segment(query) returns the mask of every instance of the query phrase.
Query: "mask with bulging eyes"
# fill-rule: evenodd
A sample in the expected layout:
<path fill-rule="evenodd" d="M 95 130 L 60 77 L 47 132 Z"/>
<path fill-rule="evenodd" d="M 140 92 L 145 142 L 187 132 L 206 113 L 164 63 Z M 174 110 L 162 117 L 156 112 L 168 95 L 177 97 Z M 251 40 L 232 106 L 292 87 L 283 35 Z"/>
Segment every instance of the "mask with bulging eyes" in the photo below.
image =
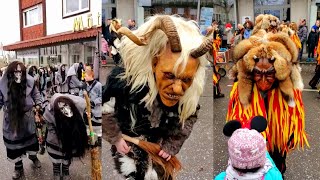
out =
<path fill-rule="evenodd" d="M 255 56 L 254 55 L 254 59 L 256 63 L 256 64 L 253 70 L 254 79 L 256 83 L 258 89 L 262 91 L 266 91 L 272 88 L 272 86 L 276 80 L 275 76 L 276 72 L 276 71 L 273 65 L 275 58 L 273 57 L 269 58 L 271 59 L 265 58 L 258 58 Z"/>
<path fill-rule="evenodd" d="M 63 102 L 58 102 L 58 106 L 59 108 L 62 113 L 63 114 L 67 117 L 69 117 L 69 118 L 73 116 L 73 113 L 71 109 L 70 105 L 67 104 Z"/>
<path fill-rule="evenodd" d="M 14 72 L 15 80 L 16 83 L 21 83 L 22 75 L 22 70 L 20 65 L 17 65 L 17 67 Z"/>

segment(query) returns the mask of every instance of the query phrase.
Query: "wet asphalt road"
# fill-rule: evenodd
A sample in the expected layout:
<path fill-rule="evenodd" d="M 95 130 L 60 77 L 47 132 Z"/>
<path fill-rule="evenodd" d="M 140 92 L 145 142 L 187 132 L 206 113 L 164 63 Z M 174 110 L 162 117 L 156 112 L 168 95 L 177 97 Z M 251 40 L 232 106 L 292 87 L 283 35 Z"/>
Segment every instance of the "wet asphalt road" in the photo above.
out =
<path fill-rule="evenodd" d="M 212 122 L 213 112 L 212 113 L 213 101 L 212 81 L 211 79 L 212 75 L 211 71 L 207 71 L 208 76 L 207 77 L 206 85 L 204 93 L 200 99 L 200 103 L 201 107 L 199 114 L 199 118 L 196 124 L 194 125 L 193 130 L 189 138 L 187 139 L 182 148 L 177 156 L 180 160 L 183 166 L 183 169 L 180 173 L 177 178 L 179 180 L 208 180 L 212 179 L 212 174 L 213 168 L 212 164 L 213 160 L 213 126 Z M 103 179 L 110 180 L 123 180 L 124 178 L 119 175 L 114 169 L 113 162 L 110 151 L 110 145 L 107 141 L 103 140 Z"/>
<path fill-rule="evenodd" d="M 306 123 L 306 130 L 309 137 L 310 148 L 305 149 L 304 151 L 296 149 L 288 155 L 287 162 L 287 170 L 284 177 L 288 180 L 313 180 L 320 179 L 320 143 L 319 139 L 320 135 L 320 100 L 316 98 L 320 95 L 316 92 L 308 91 L 309 87 L 308 83 L 314 75 L 315 64 L 302 64 L 302 75 L 305 86 L 306 91 L 303 91 L 303 99 L 305 107 Z M 229 100 L 228 95 L 231 89 L 232 81 L 226 77 L 222 78 L 221 85 L 222 90 L 226 97 L 224 98 L 214 100 L 214 117 L 213 121 L 214 143 L 214 156 L 213 171 L 214 177 L 220 172 L 225 170 L 227 166 L 228 155 L 227 146 L 227 139 L 222 133 L 222 129 L 225 123 L 225 119 L 227 111 L 227 105 Z"/>

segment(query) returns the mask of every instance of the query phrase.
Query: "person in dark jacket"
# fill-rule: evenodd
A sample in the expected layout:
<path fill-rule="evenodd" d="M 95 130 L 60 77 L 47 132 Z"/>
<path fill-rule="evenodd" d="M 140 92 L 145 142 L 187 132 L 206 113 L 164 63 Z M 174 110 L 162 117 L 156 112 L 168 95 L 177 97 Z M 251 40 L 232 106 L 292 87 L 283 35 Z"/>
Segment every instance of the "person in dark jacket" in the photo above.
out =
<path fill-rule="evenodd" d="M 306 24 L 306 19 L 304 19 L 300 20 L 300 22 L 298 32 L 298 36 L 300 40 L 301 44 L 301 50 L 300 50 L 298 59 L 301 61 L 302 56 L 304 47 L 304 43 L 308 40 L 307 39 L 308 32 Z"/>
<path fill-rule="evenodd" d="M 119 19 L 113 19 L 111 23 L 110 24 L 106 26 L 105 35 L 104 33 L 104 38 L 105 38 L 107 42 L 109 47 L 111 50 L 112 57 L 115 64 L 118 65 L 121 63 L 121 59 L 117 49 L 117 43 L 116 45 L 115 41 L 118 37 L 116 31 L 122 26 L 121 24 L 121 20 Z"/>
<path fill-rule="evenodd" d="M 306 60 L 307 62 L 314 61 L 314 51 L 317 46 L 318 42 L 318 34 L 312 27 L 312 29 L 309 34 L 307 42 L 308 50 L 308 59 Z"/>

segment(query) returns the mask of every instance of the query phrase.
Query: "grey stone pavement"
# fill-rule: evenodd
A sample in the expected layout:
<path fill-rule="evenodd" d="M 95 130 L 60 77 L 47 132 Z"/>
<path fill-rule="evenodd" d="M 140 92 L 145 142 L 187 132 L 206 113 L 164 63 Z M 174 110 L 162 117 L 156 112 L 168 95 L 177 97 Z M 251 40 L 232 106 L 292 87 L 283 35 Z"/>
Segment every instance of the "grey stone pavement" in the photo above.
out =
<path fill-rule="evenodd" d="M 193 130 L 189 138 L 187 139 L 182 148 L 177 156 L 183 165 L 183 169 L 180 173 L 177 178 L 179 180 L 208 180 L 212 179 L 212 174 L 213 168 L 212 164 L 213 160 L 213 127 L 212 121 L 213 113 L 212 109 L 213 105 L 212 76 L 212 71 L 207 70 L 207 78 L 205 90 L 203 95 L 201 96 L 200 101 L 201 108 L 199 114 L 199 118 L 197 122 L 194 126 Z M 110 145 L 107 141 L 103 140 L 103 179 L 108 180 L 123 180 L 124 178 L 119 175 L 114 169 L 113 160 L 111 156 L 110 149 Z M 106 81 L 101 78 L 102 83 Z M 110 71 L 106 70 L 104 74 Z"/>
<path fill-rule="evenodd" d="M 287 160 L 287 170 L 284 177 L 289 180 L 313 180 L 320 179 L 320 143 L 319 139 L 320 135 L 320 100 L 316 98 L 319 97 L 318 92 L 308 90 L 310 89 L 308 83 L 314 75 L 315 64 L 309 63 L 305 63 L 301 64 L 302 68 L 302 75 L 305 87 L 303 94 L 303 99 L 305 107 L 306 129 L 310 145 L 310 148 L 306 148 L 305 151 L 297 149 L 290 153 L 289 154 Z M 214 153 L 213 173 L 215 177 L 220 172 L 226 169 L 228 157 L 227 144 L 227 138 L 223 135 L 222 130 L 225 123 L 225 119 L 227 111 L 227 107 L 229 99 L 228 96 L 230 92 L 232 81 L 225 77 L 221 81 L 221 87 L 222 91 L 226 96 L 225 98 L 215 99 L 213 108 L 214 114 L 213 122 L 214 142 L 213 155 Z"/>
<path fill-rule="evenodd" d="M 30 160 L 26 157 L 23 161 L 25 175 L 26 179 L 33 180 L 48 180 L 53 179 L 53 171 L 52 164 L 46 151 L 44 155 L 37 155 L 42 164 L 42 167 L 38 169 L 34 169 Z M 86 180 L 90 179 L 91 175 L 91 165 L 90 152 L 89 150 L 84 158 L 80 160 L 76 158 L 72 163 L 70 167 L 70 174 L 73 179 L 78 180 Z M 3 112 L 1 109 L 0 114 L 0 125 L 1 129 L 0 134 L 0 177 L 1 180 L 8 180 L 12 179 L 13 172 L 14 168 L 14 164 L 10 162 L 6 159 L 6 150 L 4 145 L 2 132 L 3 118 Z"/>
<path fill-rule="evenodd" d="M 227 139 L 222 133 L 222 129 L 225 122 L 228 100 L 228 95 L 231 89 L 232 81 L 226 77 L 222 78 L 221 85 L 222 90 L 226 97 L 224 98 L 213 100 L 212 83 L 212 72 L 208 70 L 205 90 L 200 99 L 200 103 L 201 107 L 198 121 L 195 125 L 189 139 L 187 139 L 180 152 L 177 156 L 182 163 L 183 169 L 177 177 L 178 180 L 209 180 L 220 172 L 225 170 L 227 163 Z M 288 155 L 287 162 L 287 171 L 285 174 L 286 179 L 292 180 L 311 179 L 309 180 L 320 179 L 320 141 L 317 140 L 320 135 L 320 123 L 319 118 L 320 113 L 318 93 L 313 91 L 308 91 L 309 88 L 308 83 L 314 73 L 315 65 L 311 63 L 304 63 L 302 66 L 302 74 L 306 89 L 303 93 L 306 115 L 306 128 L 309 138 L 309 142 L 311 146 L 303 151 L 297 149 Z M 39 169 L 33 169 L 31 161 L 26 158 L 23 160 L 26 178 L 34 180 L 46 180 L 52 179 L 52 164 L 46 152 L 44 155 L 38 155 L 43 167 Z M 113 162 L 110 151 L 110 145 L 107 141 L 103 140 L 102 151 L 103 179 L 108 180 L 124 180 L 114 169 Z M 86 156 L 83 160 L 74 160 L 70 167 L 70 173 L 73 179 L 90 179 L 90 172 L 91 168 L 90 161 L 90 154 L 89 150 Z M 0 179 L 11 179 L 14 165 L 6 160 L 6 151 L 2 138 L 0 138 Z M 112 67 L 102 67 L 100 73 L 100 81 L 104 84 L 107 76 Z M 0 111 L 0 127 L 2 128 L 3 111 Z M 0 136 L 2 136 L 2 131 L 0 131 Z"/>

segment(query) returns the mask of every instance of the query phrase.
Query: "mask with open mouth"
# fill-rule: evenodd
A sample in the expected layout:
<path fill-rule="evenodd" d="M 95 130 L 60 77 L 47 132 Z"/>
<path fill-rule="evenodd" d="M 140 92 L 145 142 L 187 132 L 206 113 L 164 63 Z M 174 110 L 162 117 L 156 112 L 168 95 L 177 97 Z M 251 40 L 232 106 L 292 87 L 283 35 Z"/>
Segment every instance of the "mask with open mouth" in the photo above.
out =
<path fill-rule="evenodd" d="M 182 96 L 184 95 L 186 90 L 190 87 L 199 65 L 199 60 L 194 58 L 190 57 L 184 71 L 180 65 L 175 73 L 174 69 L 175 65 L 182 53 L 172 53 L 170 47 L 167 47 L 163 54 L 153 60 L 153 71 L 155 75 L 156 84 L 158 89 L 160 98 L 162 102 L 165 106 L 171 107 L 177 104 Z"/>
<path fill-rule="evenodd" d="M 69 118 L 73 116 L 73 113 L 71 109 L 70 105 L 63 102 L 58 102 L 58 106 L 60 110 L 62 113 L 63 114 L 67 117 L 69 117 Z"/>
<path fill-rule="evenodd" d="M 17 67 L 14 72 L 15 80 L 16 83 L 21 83 L 22 75 L 22 70 L 20 65 L 18 63 Z"/>

